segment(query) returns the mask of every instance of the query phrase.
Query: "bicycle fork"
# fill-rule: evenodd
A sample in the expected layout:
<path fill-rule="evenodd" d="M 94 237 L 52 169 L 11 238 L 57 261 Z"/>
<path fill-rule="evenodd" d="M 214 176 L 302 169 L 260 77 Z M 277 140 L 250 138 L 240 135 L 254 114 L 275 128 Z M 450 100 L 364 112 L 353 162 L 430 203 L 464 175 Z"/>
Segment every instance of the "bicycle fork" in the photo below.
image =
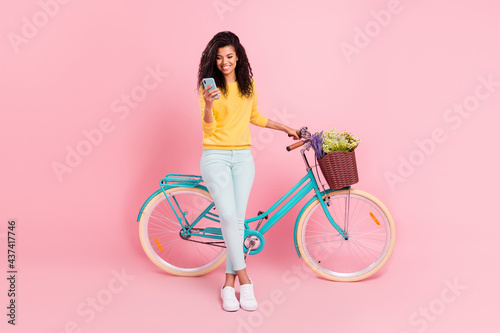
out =
<path fill-rule="evenodd" d="M 338 224 L 336 223 L 328 210 L 326 203 L 325 205 L 325 200 L 320 193 L 318 184 L 314 176 L 314 174 L 305 154 L 305 151 L 309 149 L 310 146 L 306 146 L 301 149 L 301 154 L 303 158 L 304 162 L 306 166 L 306 170 L 313 185 L 314 190 L 324 212 L 332 226 L 334 227 L 345 240 L 348 240 L 347 231 L 342 230 Z M 322 193 L 324 193 L 326 200 L 330 201 L 327 195 L 326 191 Z M 347 229 L 347 225 L 344 227 Z"/>
<path fill-rule="evenodd" d="M 345 226 L 346 230 L 343 230 L 335 221 L 331 215 L 326 204 L 325 205 L 325 200 L 321 195 L 319 191 L 320 190 L 315 190 L 317 196 L 324 212 L 332 226 L 334 227 L 345 240 L 348 240 L 347 231 L 347 225 Z M 327 193 L 325 193 L 325 198 L 327 195 Z M 329 198 L 325 199 L 328 200 L 328 199 Z"/>

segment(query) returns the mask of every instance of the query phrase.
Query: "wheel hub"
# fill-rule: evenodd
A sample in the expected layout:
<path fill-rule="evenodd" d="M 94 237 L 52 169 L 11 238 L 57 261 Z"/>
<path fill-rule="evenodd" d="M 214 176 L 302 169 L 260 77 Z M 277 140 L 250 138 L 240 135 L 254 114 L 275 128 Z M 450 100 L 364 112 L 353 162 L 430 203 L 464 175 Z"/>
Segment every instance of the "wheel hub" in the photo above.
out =
<path fill-rule="evenodd" d="M 181 239 L 187 240 L 191 238 L 191 235 L 186 235 L 183 229 L 182 228 L 179 232 L 179 237 L 180 235 Z"/>

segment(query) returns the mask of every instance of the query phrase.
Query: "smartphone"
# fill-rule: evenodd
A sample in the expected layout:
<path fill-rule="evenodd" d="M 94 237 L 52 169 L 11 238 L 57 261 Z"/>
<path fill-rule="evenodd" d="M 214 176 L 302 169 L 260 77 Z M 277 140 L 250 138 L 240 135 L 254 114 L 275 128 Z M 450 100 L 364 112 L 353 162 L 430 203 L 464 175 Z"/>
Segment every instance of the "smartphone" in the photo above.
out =
<path fill-rule="evenodd" d="M 203 79 L 202 80 L 203 84 L 205 88 L 208 86 L 212 85 L 212 86 L 209 90 L 217 89 L 216 88 L 215 80 L 212 78 L 205 78 Z M 218 94 L 216 98 L 218 101 L 219 97 Z"/>

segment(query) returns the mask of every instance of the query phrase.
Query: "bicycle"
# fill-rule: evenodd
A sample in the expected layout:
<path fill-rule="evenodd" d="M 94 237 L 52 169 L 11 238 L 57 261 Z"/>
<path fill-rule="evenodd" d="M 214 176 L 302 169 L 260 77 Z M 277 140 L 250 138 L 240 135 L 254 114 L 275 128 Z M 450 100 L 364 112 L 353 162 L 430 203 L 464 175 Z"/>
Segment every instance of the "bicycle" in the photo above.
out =
<path fill-rule="evenodd" d="M 294 229 L 294 243 L 297 254 L 317 274 L 327 279 L 337 281 L 357 281 L 365 279 L 381 269 L 392 254 L 395 244 L 395 227 L 391 214 L 383 203 L 371 194 L 349 186 L 336 190 L 325 189 L 316 170 L 323 191 L 321 191 L 305 153 L 310 149 L 310 134 L 306 128 L 302 128 L 300 141 L 286 148 L 290 151 L 302 146 L 301 153 L 307 171 L 306 175 L 266 211 L 259 211 L 256 216 L 244 220 L 245 230 L 243 248 L 245 260 L 249 254 L 254 255 L 261 252 L 265 244 L 264 235 L 292 208 L 312 191 L 313 195 L 302 208 L 297 217 Z M 224 262 L 226 253 L 218 215 L 212 198 L 201 177 L 196 175 L 169 174 L 160 180 L 160 188 L 147 199 L 141 208 L 138 216 L 140 241 L 145 252 L 151 261 L 162 270 L 174 275 L 183 276 L 199 276 L 211 272 Z M 249 224 L 257 221 L 257 226 L 252 229 Z M 282 204 L 280 208 L 274 212 Z"/>

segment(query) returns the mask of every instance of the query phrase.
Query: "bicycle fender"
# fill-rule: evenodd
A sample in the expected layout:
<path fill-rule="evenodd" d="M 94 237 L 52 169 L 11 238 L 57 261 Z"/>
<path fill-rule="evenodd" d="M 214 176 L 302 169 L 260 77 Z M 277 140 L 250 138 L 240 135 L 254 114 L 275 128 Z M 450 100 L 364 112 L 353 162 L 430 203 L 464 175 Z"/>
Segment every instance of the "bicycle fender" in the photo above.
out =
<path fill-rule="evenodd" d="M 144 203 L 141 208 L 137 218 L 137 222 L 139 222 L 142 215 L 143 211 L 146 206 L 152 199 L 154 197 L 160 193 L 162 193 L 163 190 L 160 188 L 148 197 L 148 198 Z M 209 192 L 205 185 L 198 185 L 193 187 L 199 188 L 208 192 Z M 163 188 L 168 189 L 176 187 L 186 187 L 184 186 L 168 186 Z"/>
<path fill-rule="evenodd" d="M 161 191 L 163 190 L 159 189 L 156 191 L 148 197 L 148 198 L 144 203 L 141 208 L 137 218 L 137 222 L 139 222 L 143 211 L 145 207 L 151 200 L 154 197 L 159 193 L 163 192 Z"/>

